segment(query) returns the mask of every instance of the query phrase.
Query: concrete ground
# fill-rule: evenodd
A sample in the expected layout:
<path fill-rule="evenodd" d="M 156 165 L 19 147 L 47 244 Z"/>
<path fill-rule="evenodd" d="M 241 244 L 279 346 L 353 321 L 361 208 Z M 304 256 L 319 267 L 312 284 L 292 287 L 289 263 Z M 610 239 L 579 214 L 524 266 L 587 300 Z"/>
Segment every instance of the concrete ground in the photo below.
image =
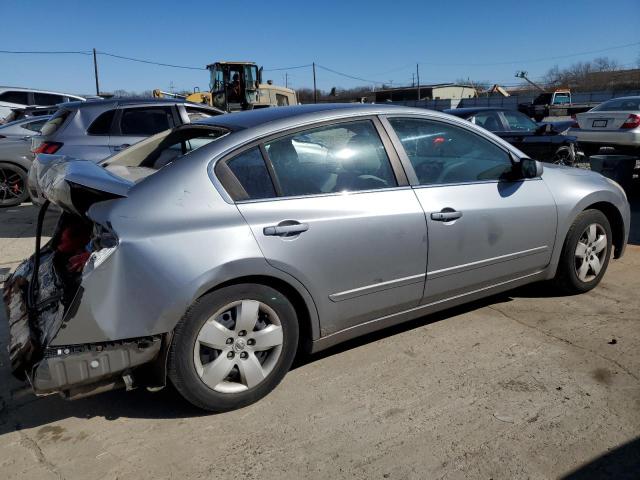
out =
<path fill-rule="evenodd" d="M 192 408 L 169 389 L 155 394 L 144 391 L 113 392 L 69 403 L 55 396 L 38 399 L 20 392 L 23 386 L 10 377 L 6 352 L 7 334 L 3 311 L 0 321 L 0 476 L 5 479 L 228 478 L 332 478 L 449 479 L 640 478 L 640 201 L 635 199 L 632 241 L 623 259 L 612 262 L 602 284 L 590 294 L 559 298 L 538 285 L 524 288 L 364 337 L 299 362 L 275 391 L 259 403 L 229 414 L 206 415 Z M 0 212 L 0 274 L 7 273 L 33 251 L 35 208 L 25 205 Z"/>

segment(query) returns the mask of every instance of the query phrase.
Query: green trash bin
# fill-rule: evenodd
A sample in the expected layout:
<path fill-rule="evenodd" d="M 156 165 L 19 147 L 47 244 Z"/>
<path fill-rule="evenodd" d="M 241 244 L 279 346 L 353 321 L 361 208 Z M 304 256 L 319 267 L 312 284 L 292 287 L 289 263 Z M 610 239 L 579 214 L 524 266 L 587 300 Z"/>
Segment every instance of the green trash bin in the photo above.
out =
<path fill-rule="evenodd" d="M 636 164 L 637 157 L 625 155 L 593 155 L 589 157 L 591 170 L 598 172 L 607 177 L 615 181 L 622 186 L 625 190 L 629 190 L 632 182 L 634 169 Z"/>

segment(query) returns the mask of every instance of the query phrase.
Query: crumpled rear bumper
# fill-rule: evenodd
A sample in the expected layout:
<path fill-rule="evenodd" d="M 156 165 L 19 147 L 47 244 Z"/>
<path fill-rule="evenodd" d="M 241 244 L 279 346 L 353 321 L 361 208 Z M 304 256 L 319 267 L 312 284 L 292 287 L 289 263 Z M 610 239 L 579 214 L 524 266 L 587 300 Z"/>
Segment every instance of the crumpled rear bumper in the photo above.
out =
<path fill-rule="evenodd" d="M 9 326 L 9 354 L 11 366 L 14 375 L 21 380 L 28 379 L 37 395 L 61 392 L 73 397 L 73 392 L 96 385 L 103 385 L 112 381 L 121 381 L 122 376 L 133 369 L 153 361 L 158 355 L 162 346 L 162 335 L 107 342 L 70 345 L 66 346 L 49 346 L 59 329 L 64 327 L 63 317 L 65 313 L 55 296 L 49 304 L 40 305 L 36 313 L 29 310 L 27 299 L 29 282 L 33 266 L 33 259 L 24 261 L 18 268 L 5 282 L 3 298 Z M 48 286 L 43 281 L 54 281 L 43 274 L 43 270 L 48 268 L 46 260 L 41 263 L 40 272 L 41 291 L 46 291 Z M 41 259 L 46 258 L 46 253 Z"/>

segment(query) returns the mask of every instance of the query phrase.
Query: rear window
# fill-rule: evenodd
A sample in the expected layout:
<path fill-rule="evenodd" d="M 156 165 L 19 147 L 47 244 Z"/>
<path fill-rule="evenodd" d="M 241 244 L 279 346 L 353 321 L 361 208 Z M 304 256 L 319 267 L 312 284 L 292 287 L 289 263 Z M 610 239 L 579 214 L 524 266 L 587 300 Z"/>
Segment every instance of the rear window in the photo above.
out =
<path fill-rule="evenodd" d="M 592 111 L 640 111 L 640 97 L 636 98 L 627 98 L 615 99 L 607 101 L 599 105 L 592 109 Z"/>
<path fill-rule="evenodd" d="M 110 110 L 99 115 L 92 123 L 87 130 L 87 133 L 91 135 L 109 135 L 115 114 L 115 110 Z"/>
<path fill-rule="evenodd" d="M 7 91 L 0 94 L 0 101 L 17 104 L 28 105 L 29 103 L 28 96 L 28 92 L 14 91 Z"/>
<path fill-rule="evenodd" d="M 41 130 L 42 136 L 48 136 L 52 135 L 59 130 L 60 127 L 64 124 L 67 119 L 71 115 L 71 111 L 63 109 L 57 111 L 51 118 L 48 122 L 45 123 Z"/>
<path fill-rule="evenodd" d="M 35 121 L 29 122 L 22 125 L 23 128 L 36 132 L 40 132 L 42 128 L 47 121 L 46 119 L 41 119 Z"/>

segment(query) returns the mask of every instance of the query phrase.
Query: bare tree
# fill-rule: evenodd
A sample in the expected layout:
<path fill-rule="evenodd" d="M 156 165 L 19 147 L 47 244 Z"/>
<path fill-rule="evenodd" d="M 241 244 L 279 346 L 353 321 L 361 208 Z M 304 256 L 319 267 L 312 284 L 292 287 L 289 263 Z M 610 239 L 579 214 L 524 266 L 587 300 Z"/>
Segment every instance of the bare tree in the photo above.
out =
<path fill-rule="evenodd" d="M 620 64 L 615 60 L 604 57 L 598 57 L 591 61 L 575 63 L 569 67 L 560 69 L 557 65 L 549 69 L 543 78 L 546 84 L 553 88 L 563 87 L 572 89 L 576 91 L 597 90 L 618 90 L 635 89 L 640 88 L 640 78 L 632 71 L 626 70 L 622 70 Z"/>

